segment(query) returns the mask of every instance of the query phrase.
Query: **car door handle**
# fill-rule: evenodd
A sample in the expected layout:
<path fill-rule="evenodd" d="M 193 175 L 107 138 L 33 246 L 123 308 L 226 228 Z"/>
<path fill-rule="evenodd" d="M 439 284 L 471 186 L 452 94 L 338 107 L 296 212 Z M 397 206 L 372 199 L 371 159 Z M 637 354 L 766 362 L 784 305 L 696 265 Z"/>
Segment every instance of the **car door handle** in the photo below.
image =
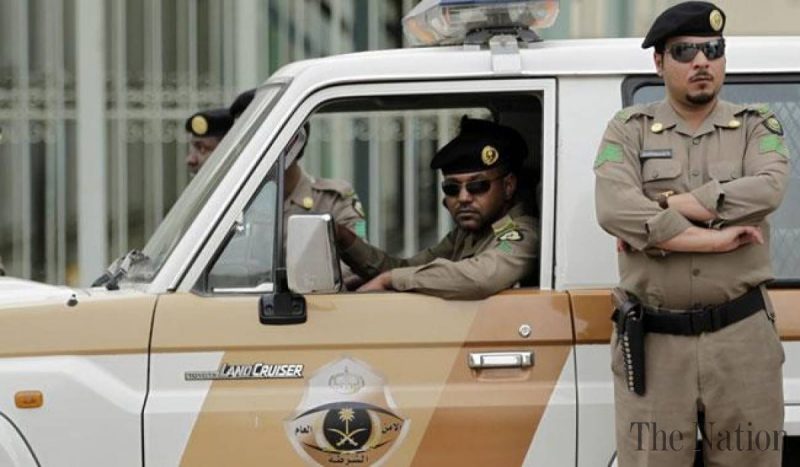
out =
<path fill-rule="evenodd" d="M 522 352 L 478 352 L 469 354 L 468 363 L 469 367 L 475 369 L 506 368 L 524 368 L 533 366 L 534 362 L 534 355 L 532 351 L 526 351 Z"/>

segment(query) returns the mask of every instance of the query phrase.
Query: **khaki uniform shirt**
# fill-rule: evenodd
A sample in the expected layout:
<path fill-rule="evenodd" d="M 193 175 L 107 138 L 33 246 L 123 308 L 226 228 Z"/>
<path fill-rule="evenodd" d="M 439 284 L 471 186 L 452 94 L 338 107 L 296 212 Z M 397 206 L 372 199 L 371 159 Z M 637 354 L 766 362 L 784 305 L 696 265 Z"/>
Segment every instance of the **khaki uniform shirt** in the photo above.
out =
<path fill-rule="evenodd" d="M 450 299 L 481 299 L 512 286 L 533 272 L 538 254 L 538 236 L 537 223 L 533 217 L 524 213 L 521 204 L 516 204 L 505 216 L 481 232 L 470 232 L 458 227 L 452 231 L 438 244 L 407 259 L 396 258 L 358 239 L 341 256 L 362 277 L 371 278 L 384 271 L 391 270 L 392 287 L 399 291 L 415 291 Z"/>
<path fill-rule="evenodd" d="M 782 200 L 788 177 L 788 153 L 782 137 L 783 129 L 767 106 L 743 106 L 721 101 L 696 131 L 691 131 L 668 101 L 623 109 L 608 125 L 595 162 L 597 216 L 602 229 L 628 243 L 633 249 L 619 254 L 619 268 L 622 288 L 634 294 L 650 306 L 680 309 L 723 303 L 745 293 L 748 289 L 773 278 L 770 258 L 768 214 L 775 210 Z M 674 209 L 661 209 L 656 201 L 659 194 L 670 190 L 676 193 L 692 193 L 702 205 L 716 215 L 716 219 L 704 227 L 717 228 L 732 225 L 754 225 L 762 228 L 765 245 L 750 244 L 727 253 L 694 253 L 668 252 L 657 249 L 656 245 L 678 235 L 693 224 Z"/>
<path fill-rule="evenodd" d="M 232 238 L 210 273 L 209 282 L 211 287 L 252 287 L 272 279 L 273 248 L 263 246 L 274 236 L 275 196 L 274 185 L 269 185 L 272 189 L 262 189 L 248 208 L 244 221 L 245 227 L 242 232 Z M 296 187 L 284 201 L 284 247 L 286 243 L 288 217 L 295 214 L 331 213 L 336 222 L 342 223 L 352 229 L 361 236 L 366 235 L 366 225 L 362 211 L 361 205 L 350 184 L 344 181 L 313 178 L 303 171 Z M 343 279 L 347 281 L 353 274 L 344 266 L 342 270 Z"/>
<path fill-rule="evenodd" d="M 329 179 L 315 179 L 303 171 L 296 187 L 284 201 L 284 221 L 288 221 L 289 216 L 296 214 L 317 214 L 328 213 L 332 215 L 336 223 L 345 225 L 354 231 L 360 237 L 366 237 L 366 224 L 361 204 L 351 185 L 345 181 Z"/>

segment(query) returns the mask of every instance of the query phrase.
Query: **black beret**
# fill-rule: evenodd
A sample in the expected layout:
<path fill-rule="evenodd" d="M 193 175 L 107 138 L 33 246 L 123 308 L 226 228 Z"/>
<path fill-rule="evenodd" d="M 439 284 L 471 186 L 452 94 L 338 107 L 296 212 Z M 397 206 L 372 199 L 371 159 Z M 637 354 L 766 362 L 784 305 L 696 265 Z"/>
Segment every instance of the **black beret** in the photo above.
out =
<path fill-rule="evenodd" d="M 461 119 L 459 135 L 439 150 L 432 160 L 430 165 L 431 169 L 441 169 L 444 174 L 475 172 L 486 170 L 496 167 L 505 167 L 514 172 L 520 167 L 527 156 L 527 146 L 521 135 L 512 128 L 489 121 L 469 118 L 465 116 Z"/>
<path fill-rule="evenodd" d="M 220 108 L 196 113 L 186 120 L 185 129 L 193 135 L 202 137 L 209 136 L 223 137 L 232 126 L 234 120 L 227 108 Z"/>
<path fill-rule="evenodd" d="M 642 44 L 643 49 L 655 46 L 657 51 L 662 51 L 664 44 L 669 37 L 682 36 L 721 36 L 725 26 L 726 18 L 724 12 L 712 3 L 700 1 L 687 1 L 669 8 L 660 14 L 654 21 Z"/>
<path fill-rule="evenodd" d="M 251 89 L 240 94 L 234 101 L 230 107 L 230 113 L 234 119 L 238 119 L 241 114 L 245 111 L 247 107 L 253 99 L 255 94 L 255 89 Z"/>

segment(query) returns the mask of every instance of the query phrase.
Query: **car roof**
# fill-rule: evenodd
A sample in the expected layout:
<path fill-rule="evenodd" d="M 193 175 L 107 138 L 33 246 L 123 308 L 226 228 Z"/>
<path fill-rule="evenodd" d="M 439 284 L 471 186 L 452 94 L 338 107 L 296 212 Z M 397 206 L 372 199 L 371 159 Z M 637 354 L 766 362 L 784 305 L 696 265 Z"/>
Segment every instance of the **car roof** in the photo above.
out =
<path fill-rule="evenodd" d="M 520 49 L 521 72 L 494 72 L 492 66 L 492 53 L 488 48 L 472 49 L 459 46 L 393 49 L 345 54 L 296 62 L 285 66 L 276 72 L 268 81 L 292 80 L 302 87 L 316 87 L 328 84 L 348 82 L 486 78 L 491 77 L 626 75 L 637 74 L 653 74 L 652 50 L 641 50 L 641 38 L 591 39 L 542 41 Z M 743 37 L 727 37 L 727 73 L 800 73 L 800 36 Z"/>

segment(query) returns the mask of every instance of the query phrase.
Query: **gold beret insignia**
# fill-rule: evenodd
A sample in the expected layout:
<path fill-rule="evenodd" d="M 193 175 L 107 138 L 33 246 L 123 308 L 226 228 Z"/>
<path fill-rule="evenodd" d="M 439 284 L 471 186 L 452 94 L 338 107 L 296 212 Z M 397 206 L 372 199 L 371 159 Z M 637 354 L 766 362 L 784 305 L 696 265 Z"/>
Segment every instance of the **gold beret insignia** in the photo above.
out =
<path fill-rule="evenodd" d="M 711 27 L 714 31 L 719 32 L 723 28 L 724 22 L 723 16 L 719 10 L 715 9 L 710 13 L 709 22 Z"/>
<path fill-rule="evenodd" d="M 496 163 L 499 158 L 499 152 L 493 146 L 487 145 L 482 150 L 481 155 L 483 163 L 487 166 L 490 166 Z"/>
<path fill-rule="evenodd" d="M 201 136 L 205 135 L 208 130 L 208 122 L 206 118 L 202 115 L 198 115 L 193 117 L 191 121 L 191 126 L 192 130 L 196 135 Z"/>

